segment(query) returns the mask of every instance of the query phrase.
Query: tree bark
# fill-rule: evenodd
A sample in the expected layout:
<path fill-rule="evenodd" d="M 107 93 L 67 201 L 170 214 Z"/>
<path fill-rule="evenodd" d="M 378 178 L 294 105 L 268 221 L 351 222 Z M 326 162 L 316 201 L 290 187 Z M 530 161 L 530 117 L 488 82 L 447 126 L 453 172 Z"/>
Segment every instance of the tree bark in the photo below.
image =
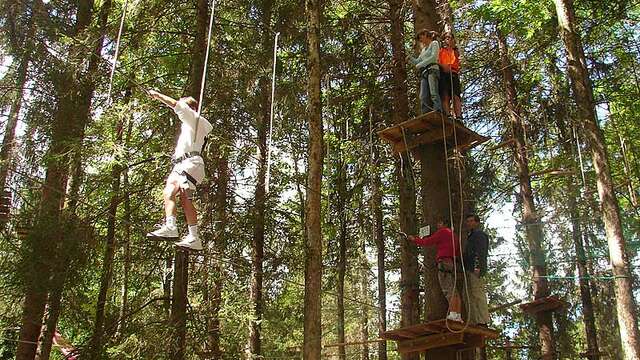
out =
<path fill-rule="evenodd" d="M 554 0 L 558 17 L 560 34 L 566 48 L 568 61 L 568 70 L 574 97 L 578 108 L 578 115 L 582 123 L 591 152 L 593 165 L 595 170 L 597 187 L 609 250 L 609 254 L 615 279 L 616 306 L 620 333 L 625 359 L 640 359 L 640 336 L 638 332 L 637 317 L 633 295 L 632 280 L 627 256 L 625 252 L 625 240 L 622 230 L 619 207 L 614 189 L 608 157 L 605 139 L 597 121 L 591 85 L 580 37 L 576 30 L 574 11 L 572 0 Z"/>
<path fill-rule="evenodd" d="M 369 300 L 369 286 L 368 277 L 370 269 L 368 260 L 366 256 L 366 243 L 363 238 L 361 243 L 360 250 L 361 257 L 360 258 L 359 290 L 361 301 L 366 304 Z M 369 360 L 369 345 L 367 342 L 369 339 L 369 308 L 366 306 L 362 306 L 360 316 L 360 340 L 362 343 L 362 347 L 361 360 Z M 360 222 L 364 224 L 364 220 Z"/>
<path fill-rule="evenodd" d="M 260 100 L 259 112 L 257 119 L 258 166 L 255 194 L 255 203 L 253 211 L 254 223 L 252 242 L 252 262 L 250 299 L 253 309 L 253 317 L 249 326 L 248 349 L 247 357 L 250 358 L 261 355 L 261 326 L 263 314 L 263 274 L 265 227 L 265 211 L 267 198 L 266 187 L 266 177 L 268 149 L 267 144 L 267 136 L 271 113 L 270 101 L 272 101 L 268 78 L 263 76 L 259 81 Z M 271 48 L 271 26 L 272 0 L 261 0 L 261 15 L 260 19 L 262 31 L 261 51 L 263 59 L 267 58 Z M 270 74 L 266 65 L 263 74 Z"/>
<path fill-rule="evenodd" d="M 393 121 L 395 125 L 408 120 L 409 108 L 407 93 L 407 75 L 405 65 L 405 59 L 403 25 L 404 21 L 401 15 L 402 1 L 396 0 L 389 0 L 390 39 L 392 50 L 392 88 L 391 92 L 393 105 Z M 401 235 L 398 239 L 400 245 L 401 275 L 400 279 L 401 327 L 405 327 L 418 323 L 419 319 L 418 281 L 419 279 L 416 247 Z M 415 181 L 412 168 L 410 164 L 411 160 L 407 153 L 402 153 L 396 164 L 396 177 L 398 181 L 399 201 L 399 213 L 400 231 L 409 234 L 416 234 L 415 214 L 416 210 Z M 402 359 L 411 360 L 420 358 L 417 354 L 403 354 Z"/>
<path fill-rule="evenodd" d="M 189 77 L 188 89 L 189 93 L 188 95 L 193 97 L 197 100 L 199 100 L 202 79 L 204 75 L 204 66 L 208 37 L 209 9 L 209 0 L 195 0 L 196 10 L 196 32 L 192 48 L 191 67 Z"/>
<path fill-rule="evenodd" d="M 5 189 L 9 168 L 13 160 L 15 144 L 16 129 L 23 101 L 25 85 L 32 53 L 33 39 L 36 27 L 33 14 L 28 20 L 27 29 L 27 33 L 24 39 L 25 43 L 19 54 L 17 69 L 15 75 L 15 86 L 16 90 L 9 112 L 9 114 L 5 128 L 5 132 L 0 151 L 0 190 Z M 34 12 L 37 5 L 33 5 L 32 13 Z M 11 37 L 15 37 L 19 34 L 10 34 Z"/>
<path fill-rule="evenodd" d="M 587 360 L 600 360 L 594 306 L 588 276 L 587 259 L 583 240 L 584 236 L 582 226 L 581 213 L 578 202 L 580 198 L 579 186 L 576 182 L 576 176 L 570 175 L 565 179 L 567 198 L 567 205 L 571 221 L 572 237 L 576 254 L 576 266 L 578 273 L 583 320 L 587 344 Z M 561 150 L 564 156 L 569 160 L 570 168 L 577 169 L 579 165 L 575 160 L 576 156 L 574 146 L 577 142 L 573 132 L 573 125 L 568 125 L 566 119 L 568 112 L 565 100 L 569 95 L 560 81 L 560 76 L 554 60 L 548 67 L 552 85 L 553 106 L 551 110 L 555 120 L 560 137 Z"/>
<path fill-rule="evenodd" d="M 167 316 L 169 317 L 171 312 L 171 295 L 173 272 L 173 256 L 167 255 L 164 260 L 164 268 L 162 276 L 162 282 L 163 298 L 166 300 L 163 300 L 163 308 Z"/>
<path fill-rule="evenodd" d="M 172 296 L 171 309 L 171 314 L 169 320 L 169 327 L 172 333 L 170 339 L 171 344 L 170 351 L 170 358 L 173 360 L 184 360 L 186 351 L 186 313 L 188 301 L 187 292 L 188 294 L 188 273 L 189 255 L 188 250 L 178 249 L 175 250 L 174 263 Z"/>
<path fill-rule="evenodd" d="M 222 352 L 220 346 L 220 337 L 221 339 L 219 311 L 222 305 L 223 277 L 223 272 L 219 256 L 224 252 L 226 240 L 225 235 L 228 224 L 228 216 L 227 209 L 230 174 L 228 164 L 228 154 L 222 147 L 218 149 L 217 168 L 217 192 L 212 194 L 215 214 L 215 218 L 218 219 L 213 247 L 216 255 L 212 257 L 213 287 L 209 296 L 209 316 L 207 320 L 208 338 L 208 353 L 211 359 L 216 360 L 222 359 Z M 223 129 L 231 129 L 226 120 L 223 125 Z M 228 135 L 232 133 L 232 130 L 227 130 Z"/>
<path fill-rule="evenodd" d="M 93 332 L 89 346 L 89 359 L 97 359 L 101 358 L 103 343 L 104 326 L 106 314 L 105 308 L 113 277 L 113 263 L 117 246 L 116 241 L 117 212 L 120 201 L 121 191 L 121 178 L 122 166 L 120 163 L 121 159 L 117 154 L 111 173 L 111 197 L 108 211 L 107 212 L 107 230 L 98 297 L 96 307 L 96 312 Z M 123 119 L 119 117 L 115 125 L 115 136 L 114 143 L 116 147 L 122 145 L 123 137 L 124 123 Z M 129 89 L 124 101 L 127 102 L 131 95 L 131 91 Z"/>
<path fill-rule="evenodd" d="M 58 108 L 52 123 L 49 157 L 39 211 L 34 229 L 24 245 L 26 250 L 25 263 L 25 297 L 23 305 L 22 322 L 16 356 L 17 360 L 32 360 L 36 355 L 36 343 L 41 333 L 42 321 L 49 290 L 51 272 L 56 260 L 56 250 L 62 235 L 60 217 L 66 191 L 66 184 L 69 168 L 69 156 L 74 144 L 82 140 L 84 125 L 88 119 L 81 113 L 83 104 L 90 103 L 90 99 L 82 99 L 80 80 L 77 76 L 81 76 L 80 67 L 61 70 L 56 81 L 56 91 L 58 98 Z M 77 3 L 77 11 L 74 35 L 84 32 L 90 23 L 93 12 L 93 0 L 84 0 Z M 79 46 L 71 46 L 69 53 L 70 63 L 84 64 L 81 60 L 85 55 Z"/>
<path fill-rule="evenodd" d="M 308 82 L 307 86 L 308 98 L 308 111 L 309 145 L 307 183 L 307 198 L 305 208 L 305 225 L 306 233 L 305 258 L 304 330 L 303 359 L 308 360 L 319 360 L 321 356 L 321 299 L 322 277 L 322 244 L 321 219 L 321 188 L 324 152 L 322 117 L 321 90 L 320 25 L 322 10 L 321 0 L 306 0 L 307 23 L 308 69 Z"/>
<path fill-rule="evenodd" d="M 122 270 L 123 271 L 121 289 L 121 304 L 119 314 L 119 319 L 116 332 L 116 337 L 120 338 L 126 328 L 126 321 L 125 317 L 128 312 L 129 302 L 129 280 L 131 265 L 131 203 L 129 194 L 127 191 L 124 195 L 124 220 L 123 224 L 124 228 L 124 234 L 122 256 L 123 265 Z M 129 181 L 128 172 L 126 169 L 123 174 L 123 189 L 129 189 Z M 131 132 L 131 124 L 128 129 L 128 138 Z"/>
<path fill-rule="evenodd" d="M 77 252 L 78 246 L 82 241 L 78 238 L 79 234 L 77 231 L 77 217 L 76 213 L 77 209 L 80 187 L 83 181 L 82 156 L 80 149 L 74 150 L 71 168 L 71 178 L 69 182 L 69 194 L 66 209 L 67 216 L 64 221 L 66 225 L 64 235 L 61 239 L 62 244 L 60 245 L 65 251 L 61 253 L 61 259 L 56 262 L 51 281 L 51 287 L 49 296 L 47 302 L 47 311 L 46 318 L 36 359 L 41 360 L 45 360 L 49 359 L 53 343 L 53 337 L 57 328 L 57 324 L 61 311 L 61 305 L 64 286 L 72 270 L 69 266 L 70 261 L 74 256 L 78 256 Z"/>
<path fill-rule="evenodd" d="M 505 38 L 498 28 L 497 33 L 498 47 L 502 70 L 503 82 L 507 104 L 509 126 L 511 128 L 514 141 L 512 147 L 519 183 L 522 208 L 523 224 L 526 228 L 525 236 L 528 243 L 530 254 L 530 264 L 533 280 L 533 290 L 534 300 L 549 296 L 545 255 L 542 249 L 543 234 L 535 203 L 531 182 L 528 157 L 525 139 L 525 132 L 520 109 L 517 100 L 517 93 L 515 80 Z M 536 324 L 538 325 L 542 359 L 556 359 L 552 312 L 540 312 L 535 315 Z"/>
<path fill-rule="evenodd" d="M 383 200 L 382 187 L 380 176 L 379 159 L 379 151 L 377 147 L 373 145 L 373 165 L 371 189 L 372 194 L 371 201 L 371 213 L 373 217 L 373 238 L 376 246 L 377 254 L 378 315 L 378 337 L 387 330 L 386 288 L 385 267 L 386 246 L 385 243 L 382 204 Z M 378 343 L 378 360 L 387 360 L 387 349 L 386 342 L 383 341 Z"/>
<path fill-rule="evenodd" d="M 347 221 L 346 208 L 347 204 L 346 169 L 341 143 L 346 136 L 346 129 L 345 122 L 338 120 L 340 123 L 337 130 L 338 146 L 336 150 L 337 157 L 336 172 L 336 205 L 335 203 L 339 227 L 337 235 L 338 243 L 337 277 L 336 292 L 337 341 L 341 344 L 345 344 L 345 311 L 344 302 L 345 280 L 347 264 Z M 338 358 L 342 360 L 346 360 L 346 350 L 344 345 L 338 346 Z"/>

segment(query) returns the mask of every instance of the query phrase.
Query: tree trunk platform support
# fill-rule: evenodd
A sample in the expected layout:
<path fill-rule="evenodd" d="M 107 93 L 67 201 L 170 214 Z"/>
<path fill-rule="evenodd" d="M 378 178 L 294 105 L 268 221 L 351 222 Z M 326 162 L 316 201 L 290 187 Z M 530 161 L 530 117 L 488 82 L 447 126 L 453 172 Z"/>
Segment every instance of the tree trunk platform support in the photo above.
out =
<path fill-rule="evenodd" d="M 556 296 L 551 296 L 537 299 L 529 303 L 521 304 L 520 307 L 525 313 L 532 315 L 542 312 L 554 311 L 563 307 L 567 307 L 569 305 L 567 302 L 560 299 Z"/>
<path fill-rule="evenodd" d="M 377 132 L 380 137 L 391 144 L 395 153 L 400 153 L 417 147 L 421 145 L 441 142 L 446 141 L 453 147 L 457 141 L 457 149 L 462 152 L 467 150 L 488 140 L 489 138 L 478 134 L 466 127 L 460 122 L 453 120 L 438 112 L 432 111 L 401 123 Z"/>
<path fill-rule="evenodd" d="M 485 347 L 485 339 L 494 339 L 499 336 L 499 332 L 483 327 L 472 325 L 468 325 L 465 330 L 465 324 L 453 321 L 448 322 L 450 330 L 447 327 L 447 321 L 443 319 L 384 332 L 382 332 L 381 338 L 397 341 L 399 353 L 408 353 L 428 350 L 436 348 L 449 347 L 459 350 L 480 347 Z"/>

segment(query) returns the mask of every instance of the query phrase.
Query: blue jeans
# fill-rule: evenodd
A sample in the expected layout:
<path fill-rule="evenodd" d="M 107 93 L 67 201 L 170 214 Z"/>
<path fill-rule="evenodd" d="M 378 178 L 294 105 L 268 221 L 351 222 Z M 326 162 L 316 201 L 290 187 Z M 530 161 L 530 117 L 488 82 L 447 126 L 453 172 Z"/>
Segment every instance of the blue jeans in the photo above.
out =
<path fill-rule="evenodd" d="M 442 112 L 442 106 L 439 91 L 439 69 L 426 69 L 422 74 L 420 88 L 421 110 L 423 114 L 433 110 Z M 434 106 L 432 108 L 429 104 L 429 97 Z"/>

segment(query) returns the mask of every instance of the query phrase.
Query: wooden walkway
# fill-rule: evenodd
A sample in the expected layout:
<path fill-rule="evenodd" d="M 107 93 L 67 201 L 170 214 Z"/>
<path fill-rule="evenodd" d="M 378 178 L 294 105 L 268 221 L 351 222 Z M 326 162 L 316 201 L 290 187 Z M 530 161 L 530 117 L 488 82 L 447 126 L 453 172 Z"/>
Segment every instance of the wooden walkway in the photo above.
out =
<path fill-rule="evenodd" d="M 498 331 L 484 327 L 472 325 L 468 325 L 466 328 L 464 323 L 449 321 L 443 319 L 421 324 L 415 325 L 385 332 L 381 334 L 381 338 L 397 341 L 398 349 L 399 353 L 408 353 L 444 347 L 453 347 L 457 349 L 463 349 L 479 347 L 485 347 L 485 339 L 496 339 L 499 335 Z"/>
<path fill-rule="evenodd" d="M 464 126 L 461 122 L 453 120 L 445 116 L 438 112 L 433 111 L 419 116 L 401 123 L 377 132 L 380 137 L 391 144 L 395 153 L 400 153 L 404 151 L 413 149 L 421 145 L 440 142 L 444 139 L 453 147 L 457 141 L 457 147 L 459 151 L 465 151 L 490 139 L 478 134 Z"/>

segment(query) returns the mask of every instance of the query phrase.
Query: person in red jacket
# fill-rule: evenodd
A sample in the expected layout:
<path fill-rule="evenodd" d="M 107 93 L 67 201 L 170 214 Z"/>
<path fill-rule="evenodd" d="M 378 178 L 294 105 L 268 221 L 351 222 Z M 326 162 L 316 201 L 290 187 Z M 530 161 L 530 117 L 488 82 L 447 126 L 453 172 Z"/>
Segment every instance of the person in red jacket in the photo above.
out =
<path fill-rule="evenodd" d="M 453 233 L 451 229 L 447 226 L 447 222 L 441 217 L 436 220 L 436 232 L 428 236 L 422 238 L 414 235 L 410 235 L 406 238 L 421 246 L 436 246 L 437 250 L 436 259 L 438 271 L 438 278 L 441 289 L 449 304 L 449 312 L 447 319 L 461 322 L 461 301 L 455 283 L 454 268 L 456 260 L 460 258 L 460 252 L 458 235 Z"/>

